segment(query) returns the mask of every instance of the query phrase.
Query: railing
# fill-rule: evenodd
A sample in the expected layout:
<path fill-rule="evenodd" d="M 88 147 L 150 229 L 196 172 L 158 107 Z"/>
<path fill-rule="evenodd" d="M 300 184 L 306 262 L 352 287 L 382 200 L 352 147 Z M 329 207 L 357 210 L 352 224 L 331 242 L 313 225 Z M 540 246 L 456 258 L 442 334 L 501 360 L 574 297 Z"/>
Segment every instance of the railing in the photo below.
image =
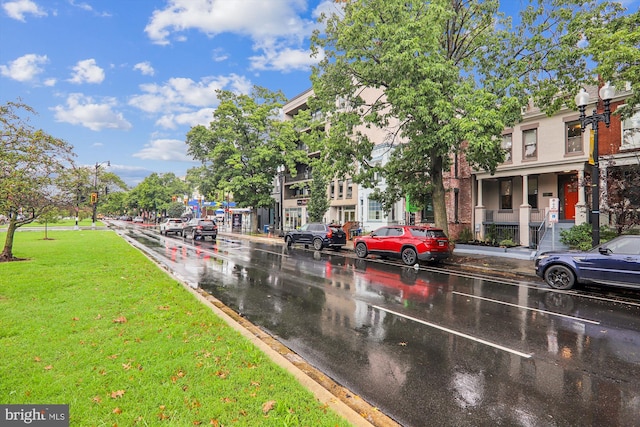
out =
<path fill-rule="evenodd" d="M 540 226 L 536 227 L 530 227 L 530 247 L 536 249 L 538 248 L 539 244 L 543 239 L 547 229 L 547 225 L 549 213 L 545 213 L 542 219 Z"/>

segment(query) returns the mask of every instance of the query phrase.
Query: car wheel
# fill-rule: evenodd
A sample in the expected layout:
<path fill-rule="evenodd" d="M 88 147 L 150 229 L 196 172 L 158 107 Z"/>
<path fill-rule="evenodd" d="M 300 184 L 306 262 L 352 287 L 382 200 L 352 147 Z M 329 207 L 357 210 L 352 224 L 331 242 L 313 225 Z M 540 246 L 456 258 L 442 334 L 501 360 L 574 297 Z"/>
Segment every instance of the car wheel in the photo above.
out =
<path fill-rule="evenodd" d="M 570 289 L 574 286 L 575 282 L 575 275 L 572 270 L 565 266 L 561 265 L 553 265 L 548 267 L 544 274 L 545 282 L 550 286 L 555 289 L 564 290 Z"/>
<path fill-rule="evenodd" d="M 177 234 L 178 234 L 182 237 L 183 236 L 183 232 L 181 231 L 177 232 Z"/>
<path fill-rule="evenodd" d="M 364 258 L 366 257 L 368 253 L 367 248 L 365 243 L 364 243 L 361 242 L 356 245 L 355 250 L 356 255 L 360 258 Z"/>
<path fill-rule="evenodd" d="M 293 243 L 292 238 L 289 236 L 288 235 L 285 239 L 287 248 L 288 247 L 291 247 Z"/>
<path fill-rule="evenodd" d="M 414 265 L 417 261 L 417 254 L 414 248 L 405 248 L 402 252 L 401 256 L 402 260 L 405 265 Z"/>
<path fill-rule="evenodd" d="M 323 243 L 321 239 L 317 238 L 313 240 L 313 245 L 314 249 L 318 251 L 322 250 L 323 246 Z"/>
<path fill-rule="evenodd" d="M 164 234 L 162 228 L 160 231 L 161 236 L 162 235 Z"/>

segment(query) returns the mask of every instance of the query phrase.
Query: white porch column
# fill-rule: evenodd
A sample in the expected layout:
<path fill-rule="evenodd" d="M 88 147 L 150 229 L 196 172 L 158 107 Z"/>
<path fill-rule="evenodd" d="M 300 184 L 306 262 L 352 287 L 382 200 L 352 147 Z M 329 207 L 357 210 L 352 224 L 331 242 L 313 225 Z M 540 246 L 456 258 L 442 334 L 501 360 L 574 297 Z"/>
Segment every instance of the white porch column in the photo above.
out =
<path fill-rule="evenodd" d="M 528 175 L 522 175 L 522 203 L 519 210 L 519 241 L 520 245 L 525 246 L 529 246 L 530 242 L 529 237 L 529 231 L 530 217 L 531 207 L 528 202 Z"/>
<path fill-rule="evenodd" d="M 477 240 L 484 240 L 484 232 L 483 223 L 485 218 L 486 210 L 483 204 L 483 179 L 477 179 L 477 204 L 475 208 L 475 212 L 474 219 L 475 222 L 474 227 L 474 238 Z"/>
<path fill-rule="evenodd" d="M 585 188 L 587 184 L 585 181 L 585 173 L 584 169 L 578 170 L 578 201 L 575 207 L 575 225 L 580 225 L 588 221 L 588 208 L 586 204 L 585 197 Z"/>

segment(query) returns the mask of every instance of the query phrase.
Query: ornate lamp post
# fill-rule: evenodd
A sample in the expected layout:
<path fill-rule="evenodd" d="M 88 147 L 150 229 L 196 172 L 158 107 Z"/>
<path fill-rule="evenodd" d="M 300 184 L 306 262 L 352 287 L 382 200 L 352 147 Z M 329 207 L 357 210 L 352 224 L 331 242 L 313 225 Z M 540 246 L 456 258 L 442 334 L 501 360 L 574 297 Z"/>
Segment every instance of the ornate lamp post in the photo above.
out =
<path fill-rule="evenodd" d="M 107 167 L 110 167 L 110 161 L 103 162 L 96 162 L 95 166 L 94 183 L 94 191 L 91 196 L 92 210 L 92 227 L 95 228 L 96 223 L 96 219 L 98 199 L 99 192 L 98 191 L 98 172 L 101 165 L 106 164 Z"/>
<path fill-rule="evenodd" d="M 586 106 L 589 102 L 589 94 L 582 87 L 574 99 L 579 109 L 581 130 L 583 132 L 590 123 L 594 133 L 593 160 L 594 162 L 591 176 L 592 194 L 592 209 L 591 213 L 592 235 L 592 246 L 594 247 L 600 244 L 600 196 L 600 183 L 598 135 L 598 124 L 603 121 L 608 128 L 610 124 L 610 102 L 615 93 L 615 88 L 607 82 L 599 91 L 599 97 L 604 101 L 604 113 L 598 113 L 594 107 L 592 115 L 588 116 L 585 115 Z"/>

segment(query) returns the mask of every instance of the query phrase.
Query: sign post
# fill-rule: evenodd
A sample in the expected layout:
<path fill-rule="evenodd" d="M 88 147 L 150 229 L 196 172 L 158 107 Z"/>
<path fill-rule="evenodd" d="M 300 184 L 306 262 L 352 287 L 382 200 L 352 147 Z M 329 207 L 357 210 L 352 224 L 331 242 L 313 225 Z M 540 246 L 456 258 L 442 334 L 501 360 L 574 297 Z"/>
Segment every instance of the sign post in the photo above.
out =
<path fill-rule="evenodd" d="M 555 225 L 558 221 L 559 213 L 559 198 L 551 198 L 549 203 L 549 221 L 552 226 L 552 250 L 555 250 Z"/>

